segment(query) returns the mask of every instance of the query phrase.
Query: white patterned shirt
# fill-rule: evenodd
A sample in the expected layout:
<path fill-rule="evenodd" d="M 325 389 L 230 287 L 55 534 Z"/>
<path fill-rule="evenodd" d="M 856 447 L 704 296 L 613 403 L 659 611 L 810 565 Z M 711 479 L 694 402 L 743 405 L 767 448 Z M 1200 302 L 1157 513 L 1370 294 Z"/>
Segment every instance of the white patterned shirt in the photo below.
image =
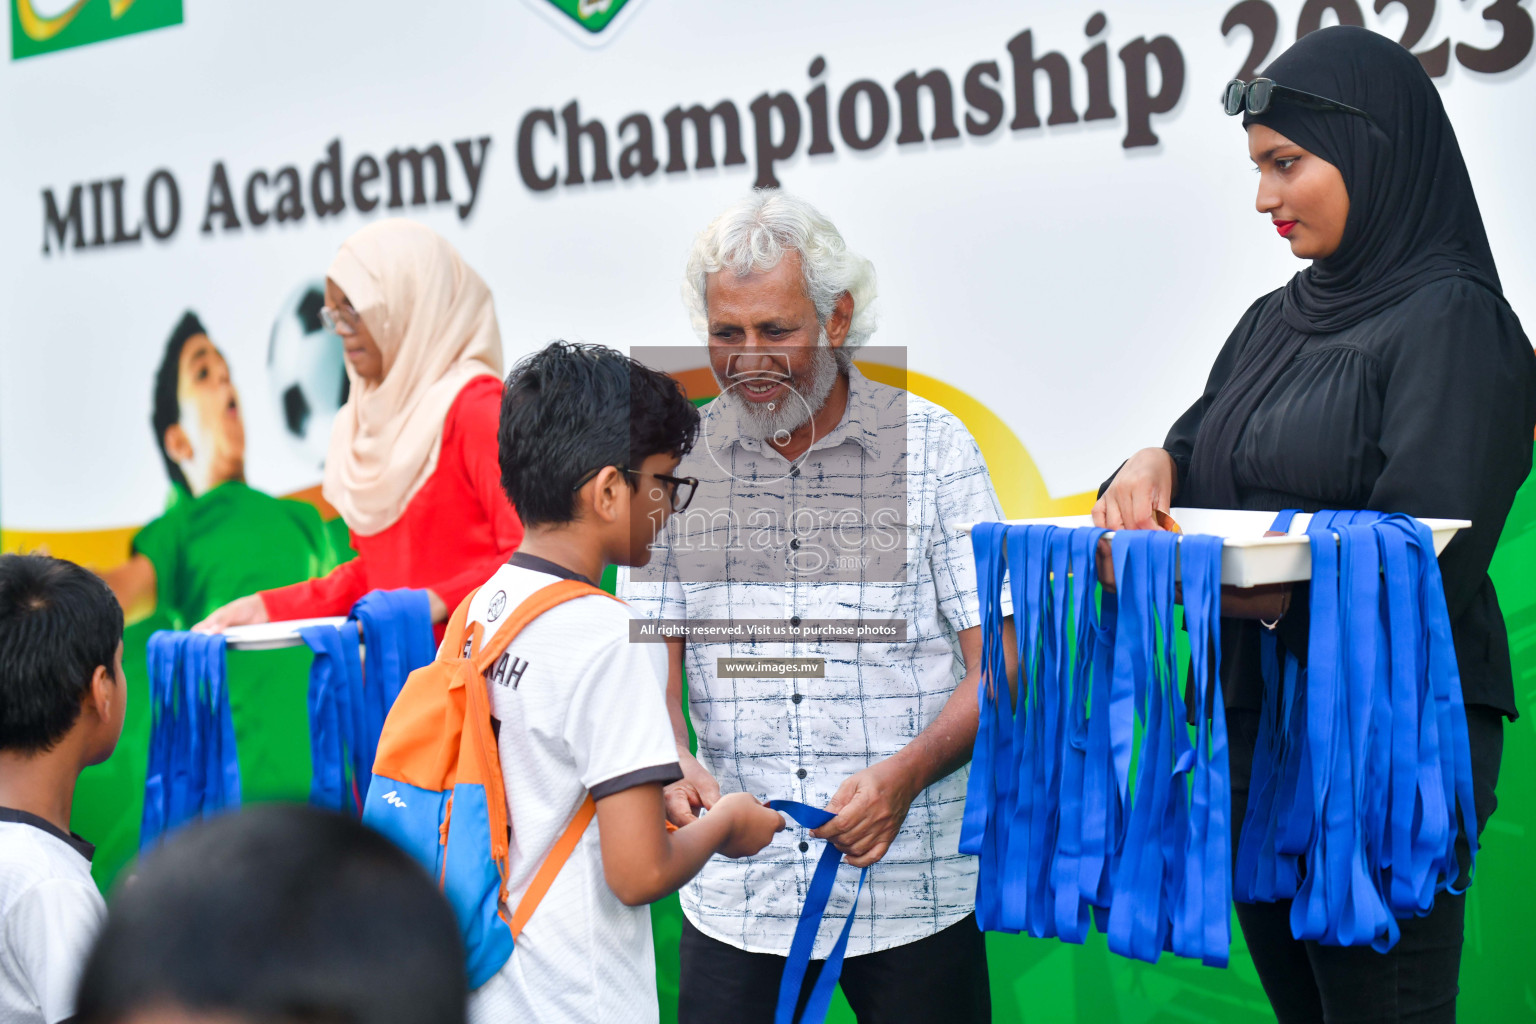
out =
<path fill-rule="evenodd" d="M 792 464 L 762 441 L 742 433 L 733 404 L 719 400 L 704 408 L 701 440 L 675 473 L 702 481 L 692 506 L 671 520 L 647 567 L 620 571 L 619 592 L 644 620 L 705 620 L 905 620 L 907 634 L 898 642 L 688 640 L 686 647 L 689 711 L 698 739 L 697 757 L 722 789 L 824 806 L 847 777 L 900 751 L 938 716 L 964 672 L 956 634 L 980 624 L 973 553 L 961 523 L 1001 519 L 1001 508 L 977 444 L 955 415 L 930 402 L 851 371 L 848 406 L 840 424 Z M 922 791 L 884 858 L 871 868 L 846 953 L 851 956 L 907 944 L 954 925 L 973 910 L 977 862 L 957 852 L 968 774 L 962 769 Z M 748 951 L 786 955 L 823 842 L 796 826 L 751 859 L 712 858 L 680 894 L 685 915 L 706 935 Z M 824 678 L 721 678 L 718 658 L 824 658 Z M 859 871 L 843 864 L 826 913 L 828 921 L 846 917 Z M 820 931 L 814 957 L 826 957 L 838 929 L 829 922 Z M 891 547 L 893 508 L 906 542 Z M 808 554 L 814 564 L 785 565 Z"/>

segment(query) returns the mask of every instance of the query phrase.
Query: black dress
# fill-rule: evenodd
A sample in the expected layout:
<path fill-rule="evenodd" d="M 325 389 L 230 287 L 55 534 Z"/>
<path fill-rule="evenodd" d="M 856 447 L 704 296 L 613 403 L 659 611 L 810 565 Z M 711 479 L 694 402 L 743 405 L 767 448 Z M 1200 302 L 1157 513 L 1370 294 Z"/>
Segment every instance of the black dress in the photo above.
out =
<path fill-rule="evenodd" d="M 1500 298 L 1475 282 L 1450 278 L 1434 282 L 1395 305 L 1337 333 L 1309 335 L 1251 414 L 1234 450 L 1232 464 L 1241 509 L 1362 509 L 1473 521 L 1473 527 L 1454 538 L 1440 559 L 1465 701 L 1494 708 L 1512 719 L 1516 713 L 1506 627 L 1487 570 L 1513 497 L 1531 468 L 1536 412 L 1536 360 L 1514 313 Z M 1266 322 L 1279 317 L 1283 289 L 1260 298 L 1241 319 L 1216 359 L 1203 395 L 1173 426 L 1164 442 L 1179 471 L 1175 503 L 1185 503 L 1193 445 L 1206 410 L 1252 339 L 1267 337 Z M 1258 710 L 1262 691 L 1257 659 L 1258 623 L 1230 620 L 1224 624 L 1227 706 Z M 1280 625 L 1281 640 L 1304 662 L 1306 655 L 1305 588 L 1298 588 L 1297 601 Z"/>
<path fill-rule="evenodd" d="M 1370 510 L 1472 520 L 1439 558 L 1465 701 L 1477 830 L 1494 810 L 1505 716 L 1516 715 L 1506 628 L 1487 570 L 1510 506 L 1531 465 L 1536 415 L 1536 356 L 1505 299 L 1469 175 L 1436 87 L 1413 56 L 1395 42 L 1360 27 L 1335 26 L 1306 35 L 1263 72 L 1283 87 L 1346 106 L 1317 105 L 1278 92 L 1268 109 L 1244 115 L 1244 126 L 1268 128 L 1338 170 L 1350 203 L 1339 246 L 1249 308 L 1219 355 L 1201 399 L 1176 423 L 1164 443 L 1178 467 L 1176 503 L 1205 508 Z M 1466 896 L 1440 892 L 1429 915 L 1402 920 L 1399 943 L 1384 955 L 1366 947 L 1337 947 L 1293 939 L 1289 901 L 1237 904 L 1237 914 L 1260 980 L 1280 1021 L 1454 1021 Z M 1227 705 L 1233 829 L 1244 822 L 1263 701 L 1257 622 L 1223 622 L 1222 676 Z M 1304 663 L 1308 649 L 1305 586 L 1276 631 L 1288 650 Z"/>

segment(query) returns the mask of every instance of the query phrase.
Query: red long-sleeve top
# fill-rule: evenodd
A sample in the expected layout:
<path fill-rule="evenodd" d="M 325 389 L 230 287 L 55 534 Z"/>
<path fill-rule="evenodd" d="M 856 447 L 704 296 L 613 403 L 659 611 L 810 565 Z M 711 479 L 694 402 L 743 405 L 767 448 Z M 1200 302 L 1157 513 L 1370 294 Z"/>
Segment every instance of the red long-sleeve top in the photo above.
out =
<path fill-rule="evenodd" d="M 373 536 L 350 535 L 357 556 L 324 577 L 260 593 L 271 621 L 346 614 L 358 599 L 374 589 L 432 589 L 451 610 L 473 589 L 483 583 L 520 546 L 523 528 L 501 487 L 497 435 L 503 386 L 501 380 L 487 375 L 473 379 L 459 393 L 447 414 L 437 467 L 394 524 Z"/>

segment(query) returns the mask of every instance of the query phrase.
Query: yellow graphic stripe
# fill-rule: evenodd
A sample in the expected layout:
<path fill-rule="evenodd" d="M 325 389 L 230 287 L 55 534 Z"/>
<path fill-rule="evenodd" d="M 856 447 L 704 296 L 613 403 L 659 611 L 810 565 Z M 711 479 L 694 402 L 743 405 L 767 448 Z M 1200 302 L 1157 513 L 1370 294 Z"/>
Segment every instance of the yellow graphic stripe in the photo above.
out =
<path fill-rule="evenodd" d="M 18 18 L 25 34 L 34 41 L 45 42 L 56 36 L 70 24 L 89 0 L 78 0 L 62 13 L 52 17 L 44 17 L 37 14 L 30 0 L 15 0 Z M 115 21 L 123 17 L 136 0 L 109 0 L 110 17 Z"/>
<path fill-rule="evenodd" d="M 87 0 L 78 0 L 62 13 L 56 16 L 46 18 L 38 15 L 32 6 L 31 0 L 15 0 L 16 8 L 21 27 L 28 37 L 38 42 L 44 42 L 52 38 L 69 25 L 84 6 Z M 127 0 L 130 5 L 134 0 Z"/>
<path fill-rule="evenodd" d="M 985 405 L 957 387 L 921 373 L 858 360 L 856 364 L 868 379 L 906 390 L 939 405 L 957 416 L 974 436 L 986 462 L 1007 518 L 1027 518 L 1087 514 L 1095 501 L 1094 491 L 1053 498 L 1025 446 L 1005 423 Z M 707 367 L 672 372 L 691 400 L 701 400 L 718 395 L 718 385 Z"/>
<path fill-rule="evenodd" d="M 84 531 L 60 531 L 0 530 L 0 553 L 45 553 L 102 571 L 117 567 L 127 561 L 130 542 L 140 526 Z"/>
<path fill-rule="evenodd" d="M 913 371 L 860 361 L 857 366 L 869 379 L 905 389 L 946 409 L 960 419 L 976 440 L 985 460 L 1007 518 L 1026 518 L 1086 514 L 1094 505 L 1095 493 L 1091 492 L 1053 498 L 1024 445 L 1002 419 L 979 401 L 958 388 L 932 377 Z"/>

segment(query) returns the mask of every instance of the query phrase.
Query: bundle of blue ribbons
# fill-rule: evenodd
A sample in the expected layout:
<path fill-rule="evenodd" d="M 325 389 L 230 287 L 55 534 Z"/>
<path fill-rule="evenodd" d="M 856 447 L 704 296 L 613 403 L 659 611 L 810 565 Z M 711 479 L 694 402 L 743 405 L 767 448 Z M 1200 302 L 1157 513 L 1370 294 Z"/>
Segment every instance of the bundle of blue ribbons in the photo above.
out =
<path fill-rule="evenodd" d="M 383 721 L 410 672 L 436 656 L 426 591 L 373 591 L 355 604 L 345 625 L 307 627 L 299 632 L 313 652 L 308 695 L 312 764 L 311 803 L 359 816 L 361 796 L 366 793 Z M 241 781 L 227 681 L 225 637 L 188 632 L 159 631 L 151 636 L 147 650 L 152 720 L 140 843 L 141 851 L 154 845 L 162 836 L 184 824 L 241 805 Z"/>
<path fill-rule="evenodd" d="M 1467 724 L 1443 587 L 1430 529 L 1412 517 L 1371 512 L 1323 512 L 1308 524 L 1313 570 L 1308 646 L 1304 662 L 1265 635 L 1262 654 L 1265 689 L 1248 804 L 1233 879 L 1239 901 L 1291 900 L 1292 935 L 1333 945 L 1390 949 L 1399 937 L 1398 919 L 1428 914 L 1439 891 L 1463 892 L 1475 866 L 1477 835 Z M 1286 532 L 1295 512 L 1279 516 L 1273 529 Z"/>
<path fill-rule="evenodd" d="M 226 678 L 224 637 L 185 632 L 161 631 L 152 634 L 147 645 L 151 734 L 141 826 L 140 850 L 152 848 L 164 835 L 182 825 L 240 805 L 240 778 Z"/>
<path fill-rule="evenodd" d="M 1220 643 L 1220 538 L 1119 530 L 1111 539 L 1116 590 L 1107 593 L 1097 584 L 1097 549 L 1104 530 L 992 523 L 972 529 L 982 608 L 983 645 L 979 723 L 959 849 L 980 858 L 976 911 L 981 928 L 1082 942 L 1095 922 L 1117 953 L 1153 962 L 1164 949 L 1225 966 L 1230 941 L 1229 796 L 1224 718 L 1202 713 L 1193 744 L 1184 721 L 1174 630 L 1176 560 L 1181 571 L 1195 708 L 1223 706 L 1214 658 Z M 1005 666 L 1002 595 L 1006 570 L 1012 601 L 1020 676 L 1011 684 Z"/>
<path fill-rule="evenodd" d="M 353 606 L 348 621 L 339 627 L 324 625 L 301 628 L 300 635 L 313 652 L 308 694 L 312 772 L 310 803 L 358 817 L 372 777 L 371 771 L 384 721 L 410 672 L 430 662 L 436 655 L 427 593 L 421 590 L 372 591 Z"/>
<path fill-rule="evenodd" d="M 1292 924 L 1298 938 L 1387 949 L 1397 940 L 1396 917 L 1429 912 L 1435 892 L 1457 885 L 1457 834 L 1475 851 L 1467 733 L 1441 580 L 1429 529 L 1410 516 L 1319 512 L 1308 527 L 1313 559 L 1310 637 L 1305 669 L 1266 635 L 1266 692 L 1247 815 L 1232 875 L 1230 780 L 1220 679 L 1221 538 L 1121 530 L 1111 536 L 1115 592 L 1097 586 L 1100 529 L 982 523 L 973 530 L 983 627 L 980 715 L 960 849 L 980 858 L 976 910 L 982 928 L 1083 942 L 1091 923 L 1106 933 L 1112 951 L 1154 963 L 1164 950 L 1220 967 L 1228 962 L 1231 900 L 1293 899 Z M 1002 595 L 1005 575 L 1014 613 L 1019 676 L 1010 682 L 1005 665 Z M 1180 687 L 1174 612 L 1180 586 L 1190 650 L 1187 702 Z M 1274 526 L 1283 533 L 1294 513 L 1285 513 Z"/>

